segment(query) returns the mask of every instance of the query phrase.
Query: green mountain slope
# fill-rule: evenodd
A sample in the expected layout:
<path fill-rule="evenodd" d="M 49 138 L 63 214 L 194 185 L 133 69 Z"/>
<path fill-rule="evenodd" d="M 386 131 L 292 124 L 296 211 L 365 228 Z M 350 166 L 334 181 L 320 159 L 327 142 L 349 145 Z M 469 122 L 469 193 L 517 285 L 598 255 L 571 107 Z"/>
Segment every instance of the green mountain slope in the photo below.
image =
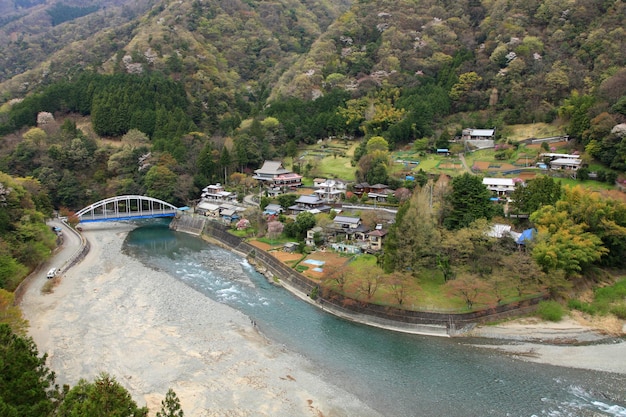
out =
<path fill-rule="evenodd" d="M 484 1 L 474 0 L 454 2 L 439 0 L 405 1 L 381 1 L 358 1 L 320 37 L 309 53 L 303 56 L 282 78 L 273 95 L 296 94 L 302 97 L 311 97 L 331 85 L 339 85 L 365 94 L 374 84 L 407 87 L 419 82 L 421 76 L 430 76 L 455 89 L 452 95 L 454 110 L 470 110 L 491 107 L 498 111 L 505 111 L 508 118 L 517 122 L 531 122 L 555 115 L 556 107 L 574 90 L 589 94 L 599 88 L 607 91 L 610 106 L 623 95 L 626 87 L 617 90 L 602 85 L 626 65 L 626 34 L 622 25 L 626 10 L 624 1 Z M 461 76 L 474 72 L 478 77 Z"/>
<path fill-rule="evenodd" d="M 271 102 L 292 96 L 307 101 L 341 88 L 355 98 L 371 97 L 369 103 L 360 102 L 355 106 L 380 108 L 383 101 L 394 114 L 388 121 L 394 123 L 402 118 L 394 97 L 429 83 L 443 90 L 432 94 L 450 101 L 437 107 L 449 113 L 491 110 L 490 123 L 525 123 L 554 120 L 569 99 L 569 119 L 577 107 L 575 97 L 593 96 L 593 100 L 583 101 L 586 121 L 570 133 L 581 137 L 593 118 L 605 112 L 611 113 L 607 125 L 624 121 L 620 101 L 626 94 L 626 38 L 622 23 L 626 10 L 624 1 L 597 0 L 503 1 L 388 0 L 346 1 L 283 0 L 267 1 L 244 0 L 107 2 L 107 7 L 95 0 L 81 3 L 81 7 L 99 6 L 100 10 L 51 27 L 48 5 L 34 5 L 26 15 L 1 26 L 0 45 L 0 94 L 6 100 L 24 95 L 58 79 L 71 79 L 76 72 L 86 68 L 106 73 L 159 71 L 184 84 L 195 113 L 194 119 L 201 130 L 211 134 L 232 132 L 243 119 L 257 114 Z M 427 134 L 431 129 L 408 130 L 403 126 L 403 139 L 417 133 Z"/>

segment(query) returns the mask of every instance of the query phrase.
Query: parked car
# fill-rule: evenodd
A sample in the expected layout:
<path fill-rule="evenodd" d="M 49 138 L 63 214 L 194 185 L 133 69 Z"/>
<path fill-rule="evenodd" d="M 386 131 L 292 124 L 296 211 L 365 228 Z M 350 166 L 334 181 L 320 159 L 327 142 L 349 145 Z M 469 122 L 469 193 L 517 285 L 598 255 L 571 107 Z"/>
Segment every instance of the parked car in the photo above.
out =
<path fill-rule="evenodd" d="M 51 279 L 57 276 L 58 272 L 58 269 L 56 268 L 52 268 L 48 271 L 47 275 L 47 279 Z"/>

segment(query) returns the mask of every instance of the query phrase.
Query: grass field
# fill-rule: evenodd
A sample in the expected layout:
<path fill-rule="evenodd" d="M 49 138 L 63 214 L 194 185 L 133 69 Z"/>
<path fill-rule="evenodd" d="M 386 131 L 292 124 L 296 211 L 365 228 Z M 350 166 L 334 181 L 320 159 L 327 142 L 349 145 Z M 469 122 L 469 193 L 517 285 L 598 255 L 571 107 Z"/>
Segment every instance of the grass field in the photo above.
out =
<path fill-rule="evenodd" d="M 354 149 L 359 145 L 348 141 L 347 145 L 339 141 L 326 142 L 322 144 L 308 145 L 300 154 L 300 163 L 304 165 L 311 165 L 310 177 L 335 178 L 339 178 L 348 181 L 353 181 L 355 178 L 355 169 L 351 164 L 352 157 L 354 153 Z"/>
<path fill-rule="evenodd" d="M 532 124 L 509 125 L 503 128 L 502 135 L 506 138 L 516 142 L 519 141 L 531 138 L 542 138 L 547 137 L 560 136 L 565 134 L 561 126 L 555 124 L 539 123 Z"/>

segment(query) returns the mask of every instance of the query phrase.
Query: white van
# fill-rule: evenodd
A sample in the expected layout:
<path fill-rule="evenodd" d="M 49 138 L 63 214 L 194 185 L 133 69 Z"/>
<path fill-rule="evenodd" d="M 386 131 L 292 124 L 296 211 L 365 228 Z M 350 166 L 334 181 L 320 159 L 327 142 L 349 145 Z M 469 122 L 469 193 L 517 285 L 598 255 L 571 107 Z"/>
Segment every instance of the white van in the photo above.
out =
<path fill-rule="evenodd" d="M 47 274 L 47 278 L 50 279 L 56 277 L 56 276 L 58 273 L 58 272 L 57 268 L 51 268 L 48 272 Z"/>

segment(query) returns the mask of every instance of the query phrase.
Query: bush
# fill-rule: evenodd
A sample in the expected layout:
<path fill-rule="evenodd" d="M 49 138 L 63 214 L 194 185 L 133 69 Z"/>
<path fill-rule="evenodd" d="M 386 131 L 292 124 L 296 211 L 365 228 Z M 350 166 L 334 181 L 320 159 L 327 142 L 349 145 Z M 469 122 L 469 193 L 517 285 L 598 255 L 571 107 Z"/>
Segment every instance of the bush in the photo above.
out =
<path fill-rule="evenodd" d="M 563 309 L 561 305 L 555 301 L 543 301 L 539 303 L 539 304 L 536 312 L 538 316 L 544 320 L 556 322 L 560 321 L 562 318 L 564 313 Z"/>
<path fill-rule="evenodd" d="M 613 315 L 615 315 L 618 319 L 625 320 L 626 320 L 626 304 L 621 304 L 619 305 L 613 306 L 610 311 Z"/>
<path fill-rule="evenodd" d="M 597 312 L 597 308 L 592 304 L 580 301 L 576 299 L 572 299 L 568 301 L 568 306 L 570 309 L 574 309 L 590 315 L 595 315 Z"/>

